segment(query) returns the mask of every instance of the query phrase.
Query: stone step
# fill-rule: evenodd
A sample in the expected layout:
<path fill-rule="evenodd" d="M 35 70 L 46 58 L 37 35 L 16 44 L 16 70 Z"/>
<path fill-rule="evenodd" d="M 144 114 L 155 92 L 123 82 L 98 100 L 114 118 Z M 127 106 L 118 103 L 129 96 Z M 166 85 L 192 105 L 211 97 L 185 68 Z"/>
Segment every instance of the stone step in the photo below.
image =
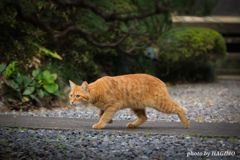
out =
<path fill-rule="evenodd" d="M 226 43 L 239 43 L 240 45 L 240 37 L 224 37 Z"/>
<path fill-rule="evenodd" d="M 240 59 L 240 52 L 230 52 L 229 54 L 228 52 L 227 58 L 230 59 Z"/>
<path fill-rule="evenodd" d="M 235 75 L 239 74 L 240 76 L 240 69 L 225 69 L 219 68 L 221 69 L 217 69 L 217 72 L 223 74 L 231 75 Z"/>
<path fill-rule="evenodd" d="M 221 33 L 222 34 L 240 34 L 240 16 L 208 16 L 204 17 L 190 16 L 173 16 L 172 19 L 174 28 L 183 27 L 197 27 L 210 28 L 215 30 Z"/>
<path fill-rule="evenodd" d="M 240 76 L 236 75 L 220 75 L 216 78 L 218 78 L 218 80 L 235 80 L 240 81 Z"/>

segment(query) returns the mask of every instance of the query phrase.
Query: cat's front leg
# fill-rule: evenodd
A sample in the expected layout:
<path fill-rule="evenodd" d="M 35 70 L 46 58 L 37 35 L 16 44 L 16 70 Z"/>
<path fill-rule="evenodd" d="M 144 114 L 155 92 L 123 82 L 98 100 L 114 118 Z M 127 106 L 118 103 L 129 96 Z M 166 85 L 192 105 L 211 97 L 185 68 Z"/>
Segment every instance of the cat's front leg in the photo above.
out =
<path fill-rule="evenodd" d="M 104 110 L 100 109 L 99 108 L 98 116 L 100 120 L 104 112 Z M 108 122 L 109 124 L 113 123 L 113 121 L 112 119 Z"/>
<path fill-rule="evenodd" d="M 117 111 L 116 107 L 117 109 L 116 105 L 112 105 L 114 106 L 110 106 L 106 108 L 106 109 L 103 113 L 100 119 L 99 123 L 95 124 L 94 124 L 92 128 L 101 129 L 108 123 L 112 120 L 111 119 L 116 112 Z"/>

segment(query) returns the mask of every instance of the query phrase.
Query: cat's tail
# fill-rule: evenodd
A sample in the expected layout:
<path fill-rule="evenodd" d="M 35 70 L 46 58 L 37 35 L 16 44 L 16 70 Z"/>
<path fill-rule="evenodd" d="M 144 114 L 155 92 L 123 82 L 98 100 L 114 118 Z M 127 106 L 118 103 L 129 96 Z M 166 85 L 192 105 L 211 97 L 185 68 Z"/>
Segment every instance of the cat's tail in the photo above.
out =
<path fill-rule="evenodd" d="M 187 115 L 188 113 L 188 111 L 185 107 L 181 106 L 180 106 L 184 114 Z"/>

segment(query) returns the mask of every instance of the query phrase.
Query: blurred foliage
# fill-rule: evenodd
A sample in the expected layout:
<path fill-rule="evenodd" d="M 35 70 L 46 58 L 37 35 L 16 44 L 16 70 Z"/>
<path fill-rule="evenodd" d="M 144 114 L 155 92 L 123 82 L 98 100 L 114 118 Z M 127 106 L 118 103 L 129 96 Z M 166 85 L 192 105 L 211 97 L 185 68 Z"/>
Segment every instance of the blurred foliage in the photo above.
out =
<path fill-rule="evenodd" d="M 198 16 L 206 16 L 210 14 L 219 1 L 220 0 L 195 0 L 193 1 L 185 0 L 184 5 L 185 3 L 185 7 L 180 8 L 177 10 L 177 14 L 179 15 L 183 15 Z M 181 2 L 175 2 L 178 3 L 183 3 Z"/>
<path fill-rule="evenodd" d="M 159 69 L 161 65 L 156 59 L 152 59 L 147 56 L 143 53 L 141 53 L 138 57 L 134 58 L 134 59 L 125 55 L 120 53 L 121 54 L 113 55 L 101 55 L 101 58 L 98 56 L 95 57 L 95 59 L 99 59 L 98 61 L 98 65 L 101 66 L 102 71 L 108 75 L 113 76 L 117 75 L 121 75 L 135 73 L 145 73 L 153 75 L 159 77 Z"/>
<path fill-rule="evenodd" d="M 21 106 L 23 106 L 27 103 L 31 103 L 33 105 L 37 105 L 37 102 L 41 107 L 41 103 L 40 99 L 44 98 L 45 97 L 52 97 L 52 95 L 59 95 L 60 93 L 58 89 L 58 84 L 54 83 L 57 78 L 57 74 L 51 74 L 49 70 L 41 71 L 41 69 L 40 68 L 33 70 L 31 75 L 25 72 L 18 67 L 18 63 L 19 62 L 15 61 L 6 66 L 2 64 L 0 66 L 0 72 L 5 85 L 4 84 L 3 90 L 5 91 L 2 95 L 7 95 L 7 99 L 8 103 L 16 103 Z"/>
<path fill-rule="evenodd" d="M 12 62 L 15 60 L 19 60 L 24 63 L 27 63 L 31 59 L 33 55 L 37 54 L 34 47 L 29 43 L 33 40 L 38 40 L 37 35 L 41 33 L 41 31 L 26 23 L 22 21 L 17 18 L 17 12 L 15 7 L 13 7 L 14 1 L 10 1 L 4 0 L 0 2 L 0 36 L 0 47 L 1 53 L 0 62 L 3 63 Z M 41 40 L 41 38 L 38 39 Z"/>
<path fill-rule="evenodd" d="M 52 56 L 50 57 L 56 58 L 60 60 L 62 60 L 62 57 L 55 52 L 54 53 L 44 47 L 39 45 L 39 44 L 32 42 L 31 44 L 39 49 L 39 53 L 43 55 Z"/>
<path fill-rule="evenodd" d="M 158 49 L 157 54 L 159 60 L 162 65 L 162 68 L 166 68 L 166 75 L 162 76 L 169 80 L 198 81 L 210 81 L 215 79 L 216 74 L 212 62 L 215 62 L 217 58 L 225 58 L 227 55 L 225 42 L 222 36 L 217 32 L 213 30 L 204 28 L 195 28 L 188 27 L 184 28 L 179 28 L 171 30 L 165 33 L 158 39 L 157 44 Z"/>
<path fill-rule="evenodd" d="M 184 60 L 201 61 L 205 61 L 215 57 L 212 56 L 226 57 L 227 54 L 226 49 L 226 45 L 223 37 L 217 32 L 213 30 L 204 28 L 196 28 L 186 27 L 184 28 L 179 28 L 171 30 L 165 33 L 159 38 L 157 42 L 157 46 L 159 47 L 159 51 L 158 54 L 160 61 L 162 60 L 168 62 L 175 62 Z"/>
<path fill-rule="evenodd" d="M 136 48 L 143 48 L 134 53 L 143 53 L 144 46 L 148 47 L 150 43 L 154 43 L 162 33 L 166 32 L 171 26 L 171 12 L 185 9 L 184 12 L 190 11 L 192 6 L 199 2 L 195 0 L 181 0 L 177 1 L 155 0 L 148 1 L 142 0 L 126 0 L 122 1 L 112 0 L 106 0 L 98 1 L 94 0 L 90 2 L 84 1 L 73 1 L 55 0 L 51 1 L 43 0 L 21 0 L 17 1 L 13 0 L 2 0 L 0 3 L 0 35 L 0 46 L 3 56 L 0 57 L 0 62 L 5 63 L 17 60 L 23 68 L 25 63 L 30 63 L 33 56 L 42 60 L 43 66 L 48 64 L 61 63 L 65 64 L 70 63 L 72 67 L 78 68 L 81 75 L 85 75 L 80 79 L 89 80 L 95 79 L 102 66 L 98 66 L 100 59 L 95 59 L 101 55 L 108 55 L 112 56 L 124 53 L 121 49 L 126 51 L 135 45 Z M 121 48 L 117 45 L 109 48 L 109 44 L 116 44 L 125 34 L 129 34 L 121 44 Z M 63 62 L 44 56 L 50 55 L 56 58 L 63 59 Z M 205 1 L 200 4 L 211 6 L 212 2 Z M 78 79 L 81 77 L 77 76 L 73 79 Z M 79 27 L 72 30 L 72 27 Z M 124 54 L 128 55 L 133 56 L 129 53 Z M 135 16 L 137 18 L 130 18 Z"/>
<path fill-rule="evenodd" d="M 178 29 L 173 29 L 163 34 L 158 40 L 156 44 L 152 46 L 152 52 L 148 50 L 144 53 L 142 53 L 137 57 L 133 59 L 125 55 L 120 53 L 115 55 L 103 54 L 94 57 L 97 62 L 98 62 L 98 66 L 102 66 L 103 71 L 109 75 L 120 75 L 134 73 L 147 73 L 156 76 L 165 81 L 177 82 L 182 81 L 194 82 L 201 81 L 211 81 L 215 80 L 216 76 L 216 72 L 214 66 L 214 62 L 219 58 L 224 58 L 227 54 L 226 49 L 226 45 L 222 36 L 217 32 L 210 29 L 202 28 L 176 28 Z"/>
<path fill-rule="evenodd" d="M 0 0 L 0 49 L 1 53 L 0 60 L 0 64 L 7 66 L 17 60 L 16 68 L 19 72 L 20 76 L 27 77 L 33 80 L 33 83 L 38 83 L 38 79 L 34 79 L 33 73 L 40 72 L 39 68 L 58 75 L 54 82 L 58 84 L 58 90 L 62 92 L 70 79 L 78 84 L 85 80 L 91 82 L 104 75 L 116 75 L 134 73 L 147 73 L 168 80 L 170 62 L 159 61 L 146 55 L 146 48 L 156 43 L 162 35 L 166 36 L 172 32 L 165 34 L 171 27 L 171 22 L 172 13 L 181 13 L 186 14 L 198 11 L 190 7 L 198 5 L 199 1 L 193 0 L 180 0 L 176 1 L 162 0 L 100 0 L 83 1 L 73 0 L 54 0 L 50 1 L 44 0 Z M 182 50 L 183 57 L 192 56 L 195 50 L 200 49 L 197 53 L 204 55 L 202 52 L 207 53 L 210 49 L 201 44 L 202 35 L 196 34 L 192 41 L 196 41 L 191 52 L 187 53 Z M 40 88 L 35 87 L 34 91 L 29 94 L 38 97 L 40 89 L 47 93 L 52 97 L 56 96 L 42 83 Z M 165 60 L 170 59 L 181 60 L 180 54 L 172 53 L 169 55 L 165 55 Z M 20 86 L 16 81 L 18 74 L 14 70 L 14 74 L 6 79 L 13 81 Z M 198 15 L 204 15 L 211 11 L 203 6 L 201 13 L 196 13 Z M 200 5 L 207 5 L 211 8 L 215 3 L 205 0 Z M 22 101 L 24 90 L 21 90 L 18 94 L 18 99 Z M 38 60 L 38 65 L 33 65 L 33 59 Z M 213 43 L 211 40 L 205 42 Z M 188 42 L 186 36 L 185 41 Z M 185 43 L 182 47 L 186 47 Z M 216 34 L 212 31 L 211 34 Z"/>

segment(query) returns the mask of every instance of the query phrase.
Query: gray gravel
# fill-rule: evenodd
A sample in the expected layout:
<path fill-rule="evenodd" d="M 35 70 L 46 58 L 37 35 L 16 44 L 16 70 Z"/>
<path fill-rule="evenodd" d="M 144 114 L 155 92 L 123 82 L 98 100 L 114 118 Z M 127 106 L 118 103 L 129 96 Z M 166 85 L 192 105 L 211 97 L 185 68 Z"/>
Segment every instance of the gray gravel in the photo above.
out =
<path fill-rule="evenodd" d="M 230 138 L 196 137 L 189 135 L 162 136 L 157 134 L 150 135 L 146 134 L 114 133 L 105 131 L 101 132 L 80 131 L 76 130 L 70 131 L 39 129 L 41 130 L 16 129 L 0 127 L 0 159 L 7 159 L 11 158 L 16 159 L 176 159 L 181 158 L 186 159 L 240 159 L 240 137 Z M 201 122 L 210 123 L 215 122 L 219 123 L 224 122 L 233 123 L 240 122 L 240 82 L 236 81 L 219 81 L 221 82 L 206 84 L 188 84 L 176 85 L 169 87 L 169 93 L 176 102 L 186 107 L 189 111 L 188 118 L 190 122 Z M 96 119 L 98 110 L 94 107 L 76 107 L 68 106 L 68 107 L 49 110 L 42 108 L 39 110 L 28 112 L 2 112 L 1 114 L 6 114 L 27 116 L 58 117 L 91 118 Z M 177 115 L 169 115 L 158 112 L 152 109 L 147 109 L 148 121 L 155 121 L 161 120 L 166 121 L 172 121 L 179 122 Z M 117 112 L 113 119 L 118 120 L 126 119 L 129 120 L 134 120 L 137 118 L 128 109 Z M 211 157 L 207 157 L 206 153 L 210 153 Z M 230 156 L 225 156 L 222 154 L 230 154 Z"/>
<path fill-rule="evenodd" d="M 156 134 L 151 135 L 147 134 L 112 133 L 107 131 L 102 132 L 82 131 L 76 131 L 47 130 L 43 129 L 35 130 L 7 128 L 0 128 L 0 159 L 10 159 L 8 158 L 17 159 L 104 159 L 102 160 L 111 159 L 177 159 L 181 158 L 194 159 L 208 158 L 213 159 L 240 159 L 240 137 L 227 139 L 221 138 L 195 137 L 187 135 L 182 136 L 178 135 L 172 136 L 163 136 Z M 197 156 L 192 154 L 204 154 Z M 205 154 L 209 152 L 209 157 Z M 228 156 L 222 155 L 228 153 Z"/>

